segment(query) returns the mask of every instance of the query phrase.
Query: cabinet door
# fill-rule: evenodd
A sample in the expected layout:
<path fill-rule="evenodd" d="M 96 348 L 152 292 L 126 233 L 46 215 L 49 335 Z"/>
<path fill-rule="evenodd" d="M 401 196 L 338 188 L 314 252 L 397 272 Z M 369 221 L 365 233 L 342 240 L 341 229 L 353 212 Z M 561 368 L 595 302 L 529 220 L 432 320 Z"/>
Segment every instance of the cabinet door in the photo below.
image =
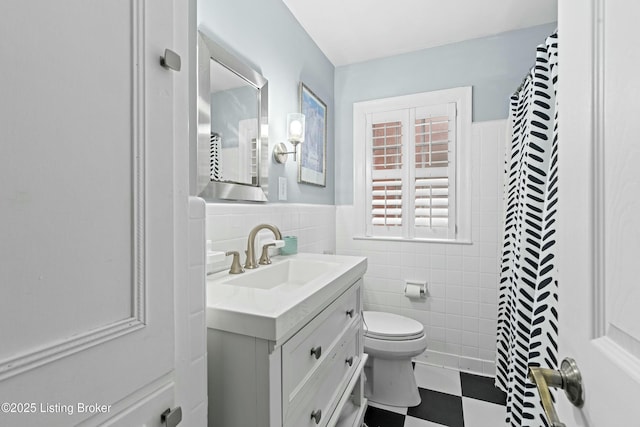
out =
<path fill-rule="evenodd" d="M 159 66 L 160 55 L 173 44 L 172 0 L 120 0 L 98 1 L 3 0 L 0 4 L 0 50 L 3 64 L 0 82 L 0 183 L 0 343 L 0 402 L 14 403 L 15 413 L 0 413 L 1 426 L 45 425 L 50 426 L 93 425 L 112 419 L 111 425 L 160 425 L 160 411 L 173 403 L 172 383 L 168 377 L 174 367 L 173 262 L 174 229 L 173 132 L 173 72 Z"/>

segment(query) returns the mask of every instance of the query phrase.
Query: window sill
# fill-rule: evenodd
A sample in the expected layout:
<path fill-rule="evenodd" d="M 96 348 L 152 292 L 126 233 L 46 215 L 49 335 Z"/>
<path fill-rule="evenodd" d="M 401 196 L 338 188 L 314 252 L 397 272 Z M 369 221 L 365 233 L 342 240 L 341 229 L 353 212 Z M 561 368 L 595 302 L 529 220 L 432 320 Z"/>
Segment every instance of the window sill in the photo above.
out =
<path fill-rule="evenodd" d="M 447 239 L 425 238 L 407 238 L 399 237 L 377 236 L 353 236 L 353 240 L 365 240 L 380 241 L 401 242 L 424 243 L 449 244 L 470 245 L 474 243 L 471 240 L 467 239 Z"/>

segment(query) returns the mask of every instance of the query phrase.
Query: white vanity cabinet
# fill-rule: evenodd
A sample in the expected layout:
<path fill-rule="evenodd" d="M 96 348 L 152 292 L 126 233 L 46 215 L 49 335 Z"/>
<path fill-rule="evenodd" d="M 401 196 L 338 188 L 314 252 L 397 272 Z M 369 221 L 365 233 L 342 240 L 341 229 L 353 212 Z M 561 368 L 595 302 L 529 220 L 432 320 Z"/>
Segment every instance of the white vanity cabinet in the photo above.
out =
<path fill-rule="evenodd" d="M 363 391 L 363 370 L 365 359 L 363 352 L 362 303 L 362 278 L 340 287 L 339 292 L 321 304 L 308 307 L 308 315 L 279 341 L 208 327 L 208 369 L 209 427 L 354 427 L 362 425 L 366 403 Z M 303 303 L 296 313 L 298 317 L 305 308 Z"/>

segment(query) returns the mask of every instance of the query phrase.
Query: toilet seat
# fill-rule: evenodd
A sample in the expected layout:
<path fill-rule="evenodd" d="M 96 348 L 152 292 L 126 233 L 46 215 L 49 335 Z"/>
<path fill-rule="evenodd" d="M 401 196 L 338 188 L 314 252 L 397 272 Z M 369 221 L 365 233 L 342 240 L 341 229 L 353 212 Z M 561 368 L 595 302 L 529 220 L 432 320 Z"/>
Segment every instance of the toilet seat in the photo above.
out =
<path fill-rule="evenodd" d="M 390 313 L 371 311 L 364 311 L 363 315 L 364 333 L 365 337 L 387 341 L 410 341 L 419 339 L 424 336 L 424 328 L 422 324 L 412 319 Z"/>

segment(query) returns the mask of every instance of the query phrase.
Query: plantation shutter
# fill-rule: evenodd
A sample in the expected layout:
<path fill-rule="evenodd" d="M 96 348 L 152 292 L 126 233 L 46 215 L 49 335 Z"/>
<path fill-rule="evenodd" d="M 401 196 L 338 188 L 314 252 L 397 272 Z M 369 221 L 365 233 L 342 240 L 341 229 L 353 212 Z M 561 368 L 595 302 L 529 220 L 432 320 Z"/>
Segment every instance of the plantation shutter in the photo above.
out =
<path fill-rule="evenodd" d="M 380 236 L 450 238 L 455 237 L 455 159 L 456 113 L 455 103 L 367 114 L 366 168 L 365 172 L 368 189 L 366 200 L 367 224 L 365 233 L 369 236 Z"/>
<path fill-rule="evenodd" d="M 449 238 L 455 237 L 455 186 L 456 175 L 455 171 L 456 139 L 456 107 L 455 103 L 415 108 L 413 148 L 412 191 L 414 232 L 416 237 Z"/>
<path fill-rule="evenodd" d="M 389 112 L 372 114 L 368 116 L 367 127 L 368 140 L 367 149 L 367 166 L 369 189 L 367 212 L 369 211 L 367 233 L 369 235 L 402 236 L 403 214 L 406 210 L 404 194 L 404 166 L 406 158 L 404 141 L 407 137 L 407 125 L 404 112 L 400 111 Z"/>

